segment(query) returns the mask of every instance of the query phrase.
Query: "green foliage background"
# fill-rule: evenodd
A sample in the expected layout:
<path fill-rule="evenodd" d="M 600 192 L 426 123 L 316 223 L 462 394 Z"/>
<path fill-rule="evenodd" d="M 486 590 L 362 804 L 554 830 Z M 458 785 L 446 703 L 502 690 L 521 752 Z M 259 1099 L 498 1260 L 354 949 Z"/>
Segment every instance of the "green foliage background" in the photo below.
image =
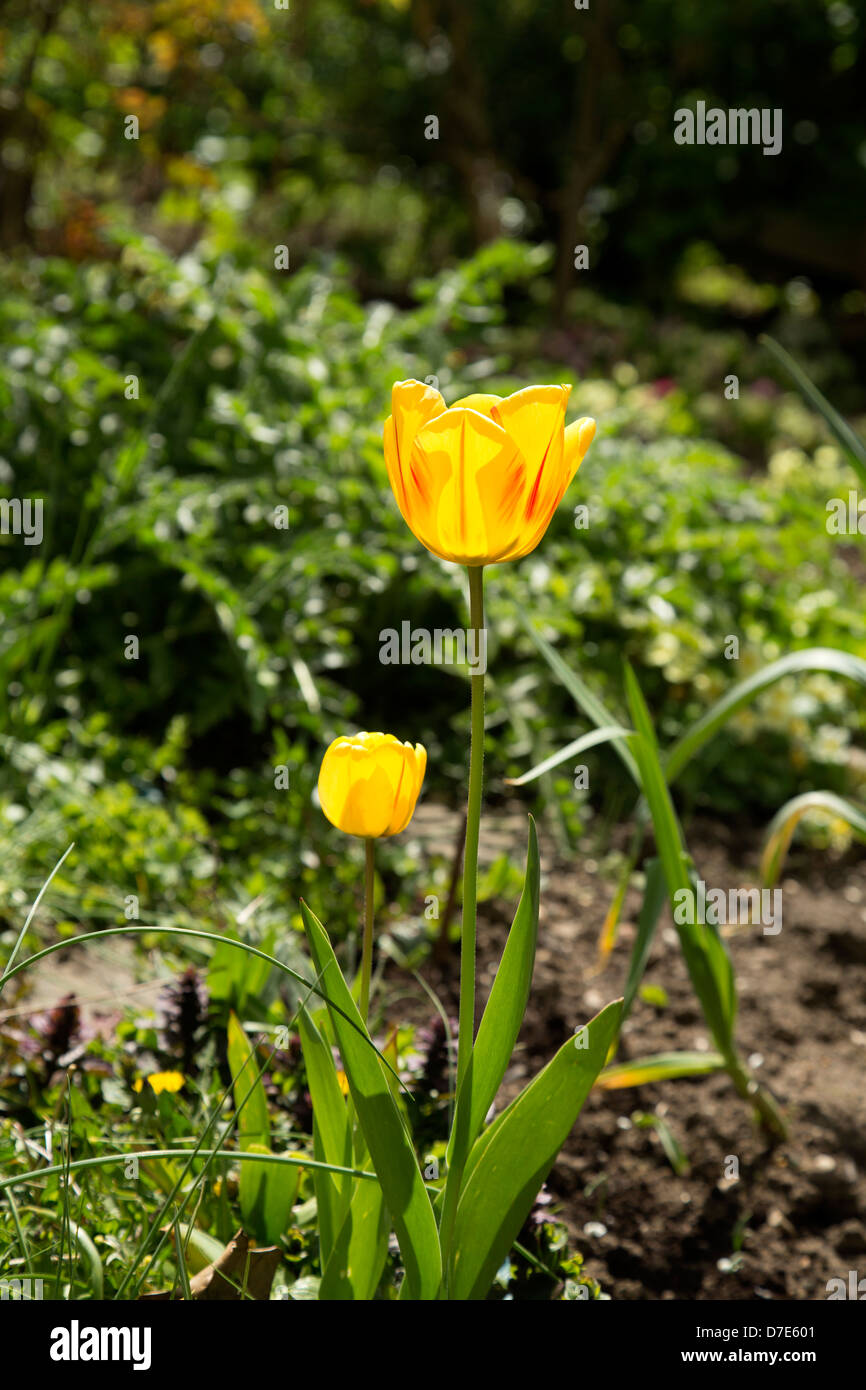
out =
<path fill-rule="evenodd" d="M 78 849 L 56 884 L 65 911 L 75 920 L 116 920 L 128 892 L 140 892 L 143 912 L 221 921 L 262 893 L 265 924 L 290 919 L 299 893 L 327 894 L 336 931 L 353 918 L 357 867 L 313 804 L 322 746 L 351 726 L 384 727 L 430 748 L 429 794 L 460 799 L 468 692 L 460 672 L 379 665 L 379 631 L 397 625 L 458 627 L 463 620 L 461 581 L 416 546 L 387 488 L 379 441 L 394 379 L 434 376 L 450 398 L 481 386 L 505 392 L 535 380 L 573 381 L 575 412 L 597 416 L 600 435 L 541 548 L 523 564 L 492 571 L 489 793 L 581 729 L 566 695 L 552 686 L 517 618 L 526 608 L 618 712 L 621 657 L 635 664 L 664 736 L 673 736 L 734 678 L 796 645 L 865 646 L 857 551 L 825 533 L 824 503 L 854 484 L 840 452 L 755 344 L 769 327 L 845 410 L 859 411 L 866 296 L 853 246 L 864 184 L 865 122 L 847 113 L 861 67 L 861 14 L 845 4 L 651 5 L 578 12 L 571 4 L 299 1 L 286 10 L 252 0 L 105 4 L 10 4 L 2 21 L 0 285 L 0 480 L 7 495 L 45 498 L 46 538 L 38 549 L 2 535 L 0 660 L 6 684 L 0 810 L 10 841 L 0 873 L 9 902 L 23 904 L 71 837 Z M 861 715 L 837 682 L 816 677 L 767 697 L 683 781 L 687 804 L 761 818 L 816 778 L 840 791 L 857 783 Z M 673 110 L 697 100 L 783 109 L 784 153 L 674 145 Z M 628 805 L 616 760 L 602 748 L 589 799 L 564 776 L 548 786 L 548 812 L 567 841 Z M 425 873 L 407 840 L 385 854 L 387 884 L 414 911 Z M 591 274 L 572 271 L 573 242 L 590 246 Z M 289 767 L 290 791 L 274 789 L 276 767 Z M 278 245 L 289 247 L 290 270 L 273 269 Z M 728 636 L 740 638 L 740 661 L 724 659 Z M 140 660 L 123 655 L 128 634 L 139 636 Z M 723 394 L 730 373 L 740 378 L 738 401 Z M 277 507 L 289 507 L 289 530 L 274 527 Z"/>

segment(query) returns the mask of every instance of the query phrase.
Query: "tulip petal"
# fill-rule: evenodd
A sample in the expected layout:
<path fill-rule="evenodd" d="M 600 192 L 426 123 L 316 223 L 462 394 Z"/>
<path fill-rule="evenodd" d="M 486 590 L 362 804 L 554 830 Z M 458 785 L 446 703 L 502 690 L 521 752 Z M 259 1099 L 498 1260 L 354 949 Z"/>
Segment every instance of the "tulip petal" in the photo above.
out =
<path fill-rule="evenodd" d="M 493 418 L 499 422 L 514 441 L 527 462 L 534 482 L 537 474 L 562 436 L 568 399 L 571 389 L 570 385 L 540 385 L 525 388 L 502 400 L 493 410 Z"/>
<path fill-rule="evenodd" d="M 564 430 L 561 449 L 554 448 L 538 474 L 527 500 L 525 529 L 520 541 L 503 559 L 510 560 L 521 558 L 534 550 L 544 536 L 557 509 L 595 434 L 595 422 L 585 416 Z"/>
<path fill-rule="evenodd" d="M 407 762 L 406 775 L 392 822 L 387 831 L 389 835 L 401 833 L 408 825 L 412 818 L 425 774 L 427 755 L 422 745 L 418 744 L 413 748 L 406 744 Z"/>
<path fill-rule="evenodd" d="M 419 430 L 447 408 L 440 392 L 430 386 L 411 379 L 394 384 L 392 391 L 392 415 L 386 420 L 384 436 L 384 450 L 389 479 L 404 518 L 408 520 L 404 505 L 405 499 L 404 474 L 408 468 L 413 442 Z"/>
<path fill-rule="evenodd" d="M 564 433 L 564 459 L 569 483 L 573 478 L 594 438 L 596 431 L 596 421 L 589 417 L 582 417 L 567 427 Z"/>
<path fill-rule="evenodd" d="M 476 393 L 462 398 L 452 403 L 451 408 L 466 408 L 475 410 L 479 413 L 494 418 L 492 409 L 502 401 L 502 397 L 492 394 Z"/>
<path fill-rule="evenodd" d="M 442 558 L 468 565 L 489 564 L 512 542 L 521 501 L 526 485 L 526 463 L 513 441 L 494 420 L 471 409 L 451 408 L 428 424 L 416 437 L 406 481 L 409 525 L 422 544 Z"/>
<path fill-rule="evenodd" d="M 405 476 L 408 470 L 412 447 L 417 432 L 432 419 L 445 411 L 446 405 L 441 393 L 432 387 L 411 379 L 394 384 L 392 391 L 392 415 L 387 418 L 384 429 L 384 455 L 390 483 L 403 518 L 411 528 L 406 489 Z"/>

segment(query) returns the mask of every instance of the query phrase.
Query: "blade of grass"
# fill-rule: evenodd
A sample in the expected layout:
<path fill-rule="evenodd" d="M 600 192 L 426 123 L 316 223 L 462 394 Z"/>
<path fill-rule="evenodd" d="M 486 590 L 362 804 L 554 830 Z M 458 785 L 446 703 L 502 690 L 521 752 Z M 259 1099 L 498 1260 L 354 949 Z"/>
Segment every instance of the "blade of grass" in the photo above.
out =
<path fill-rule="evenodd" d="M 761 876 L 764 884 L 770 888 L 777 882 L 795 830 L 803 816 L 814 810 L 823 811 L 848 824 L 858 839 L 866 841 L 866 814 L 861 808 L 829 791 L 815 790 L 792 798 L 779 809 L 768 827 L 761 860 Z"/>
<path fill-rule="evenodd" d="M 25 921 L 6 964 L 3 974 L 0 978 L 0 989 L 4 981 L 10 975 L 16 957 L 32 920 L 46 891 L 57 873 L 74 847 L 74 842 L 72 842 L 57 862 L 40 889 L 38 894 L 28 913 Z"/>
<path fill-rule="evenodd" d="M 635 1087 L 656 1082 L 692 1076 L 704 1075 L 726 1069 L 725 1059 L 719 1052 L 671 1052 L 647 1057 L 606 1067 L 599 1075 L 595 1083 L 595 1089 L 611 1090 Z"/>
<path fill-rule="evenodd" d="M 568 667 L 559 654 L 534 628 L 529 617 L 518 610 L 518 616 L 526 632 L 548 664 L 583 712 L 587 714 L 597 728 L 605 727 L 613 728 L 617 723 L 603 703 L 577 675 Z M 614 741 L 614 748 L 636 784 L 641 786 L 636 762 L 627 741 L 621 738 Z"/>
<path fill-rule="evenodd" d="M 597 745 L 627 737 L 634 731 L 619 725 L 600 727 L 591 731 L 575 740 L 547 758 L 526 773 L 517 778 L 504 778 L 506 785 L 518 787 L 535 780 L 572 757 Z"/>
<path fill-rule="evenodd" d="M 732 716 L 775 682 L 789 675 L 812 671 L 837 674 L 866 688 L 866 663 L 863 659 L 833 648 L 807 648 L 789 653 L 734 686 L 686 731 L 670 749 L 664 760 L 664 771 L 669 784 L 675 781 L 686 765 Z"/>
<path fill-rule="evenodd" d="M 821 415 L 848 455 L 851 463 L 862 483 L 866 486 L 866 445 L 815 385 L 792 356 L 771 336 L 763 334 L 759 336 L 759 342 L 766 347 L 792 378 L 803 396 Z"/>
<path fill-rule="evenodd" d="M 185 1149 L 155 1149 L 94 1156 L 86 1159 L 74 1160 L 67 1165 L 56 1164 L 0 1178 L 0 1191 L 64 1173 L 125 1163 L 131 1155 L 142 1161 L 174 1159 L 191 1153 Z M 199 1147 L 192 1153 L 195 1158 L 220 1158 L 233 1162 L 259 1162 L 290 1165 L 327 1171 L 339 1175 L 378 1182 L 375 1172 L 353 1167 L 342 1167 L 313 1159 L 288 1155 L 267 1155 L 254 1152 Z"/>
<path fill-rule="evenodd" d="M 181 1242 L 180 1221 L 181 1212 L 177 1209 L 173 1224 L 173 1237 L 175 1249 L 178 1274 L 180 1279 L 184 1300 L 190 1302 L 192 1297 L 184 1250 Z"/>

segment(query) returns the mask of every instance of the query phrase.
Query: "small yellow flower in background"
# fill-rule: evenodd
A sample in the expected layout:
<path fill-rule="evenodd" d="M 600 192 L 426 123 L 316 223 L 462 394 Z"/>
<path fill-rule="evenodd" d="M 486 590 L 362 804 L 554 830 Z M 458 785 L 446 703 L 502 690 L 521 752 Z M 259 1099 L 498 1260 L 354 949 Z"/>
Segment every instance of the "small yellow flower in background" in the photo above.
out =
<path fill-rule="evenodd" d="M 145 1079 L 155 1094 L 159 1094 L 163 1092 L 176 1093 L 183 1087 L 185 1079 L 182 1073 L 175 1071 L 166 1071 L 149 1074 Z M 144 1087 L 144 1082 L 143 1078 L 138 1078 L 133 1085 L 134 1092 L 141 1093 Z"/>
<path fill-rule="evenodd" d="M 449 408 L 438 390 L 413 380 L 396 383 L 392 392 L 392 414 L 385 423 L 384 452 L 390 482 L 403 518 L 421 544 L 440 558 L 473 567 L 522 558 L 538 545 L 595 435 L 595 421 L 586 417 L 564 428 L 570 385 L 542 385 L 527 387 L 506 398 L 485 394 L 468 395 Z"/>
<path fill-rule="evenodd" d="M 336 1073 L 339 1087 L 344 1097 L 348 1096 L 349 1092 L 349 1084 L 347 1074 L 342 1070 L 338 1070 Z"/>
<path fill-rule="evenodd" d="M 318 782 L 318 791 L 322 809 L 330 822 L 345 833 L 367 838 L 396 835 L 405 829 L 412 818 L 426 769 L 426 751 L 421 744 L 402 743 L 390 734 L 364 732 L 335 739 L 326 751 L 322 761 Z"/>

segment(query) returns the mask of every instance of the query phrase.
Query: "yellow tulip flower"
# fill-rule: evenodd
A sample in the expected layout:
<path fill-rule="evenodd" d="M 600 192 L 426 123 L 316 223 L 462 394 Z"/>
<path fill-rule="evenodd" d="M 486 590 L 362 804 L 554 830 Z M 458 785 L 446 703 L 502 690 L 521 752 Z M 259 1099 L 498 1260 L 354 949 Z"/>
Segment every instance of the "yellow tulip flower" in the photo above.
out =
<path fill-rule="evenodd" d="M 348 737 L 342 736 L 334 740 L 325 752 L 319 773 L 318 788 L 322 809 L 330 822 L 345 833 L 370 839 L 395 835 L 403 831 L 411 820 L 423 780 L 426 766 L 426 750 L 419 744 L 402 743 L 390 734 L 363 732 Z"/>
<path fill-rule="evenodd" d="M 404 520 L 422 545 L 440 558 L 473 567 L 522 558 L 538 545 L 595 435 L 595 421 L 585 416 L 565 429 L 565 413 L 571 387 L 564 385 L 530 385 L 506 398 L 485 394 L 469 395 L 448 408 L 439 390 L 410 379 L 393 385 L 392 412 L 384 427 L 384 452 L 391 486 Z"/>

